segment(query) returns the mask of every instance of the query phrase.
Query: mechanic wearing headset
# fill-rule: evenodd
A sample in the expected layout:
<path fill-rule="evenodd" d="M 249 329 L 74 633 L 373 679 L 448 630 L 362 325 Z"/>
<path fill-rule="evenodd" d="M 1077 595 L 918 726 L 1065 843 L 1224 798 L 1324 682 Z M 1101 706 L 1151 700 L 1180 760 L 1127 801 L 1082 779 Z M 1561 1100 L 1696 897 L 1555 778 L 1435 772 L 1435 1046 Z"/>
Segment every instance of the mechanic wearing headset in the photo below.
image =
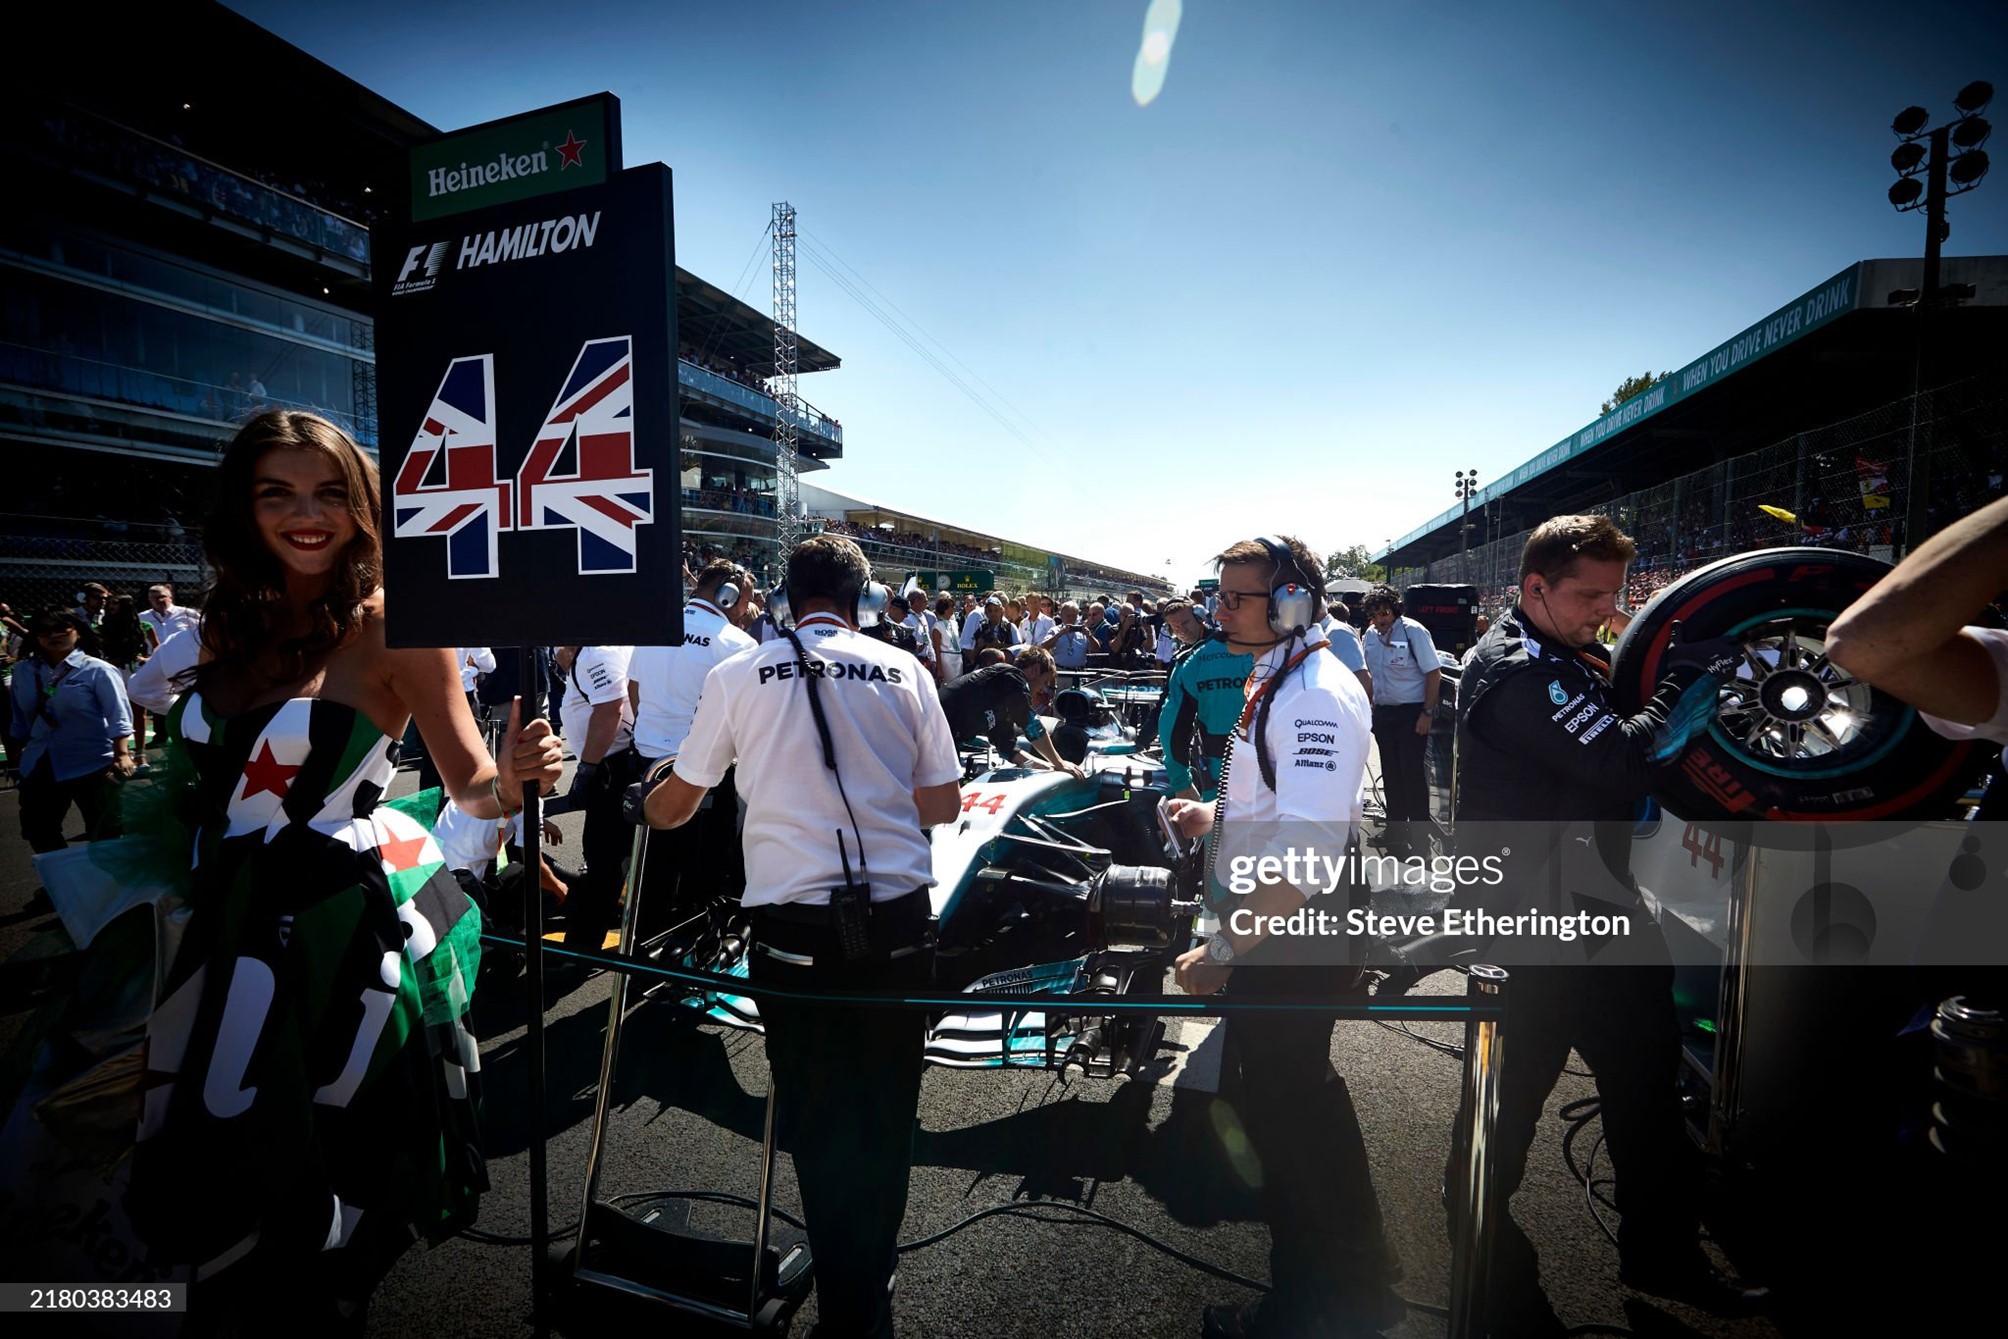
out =
<path fill-rule="evenodd" d="M 745 629 L 755 616 L 753 578 L 742 568 L 728 559 L 715 559 L 702 566 L 682 613 L 684 636 L 680 646 L 636 647 L 629 663 L 626 690 L 633 707 L 635 753 L 640 757 L 640 776 L 652 777 L 680 752 L 696 711 L 707 675 L 714 666 L 757 643 Z M 738 806 L 733 774 L 728 770 L 713 789 L 712 802 L 695 822 L 673 834 L 649 835 L 644 858 L 641 912 L 649 929 L 660 924 L 678 905 L 713 896 L 736 897 L 745 880 L 737 835 Z"/>
<path fill-rule="evenodd" d="M 1400 1319 L 1402 1305 L 1389 1286 L 1393 1269 L 1361 1130 L 1346 1083 L 1330 1066 L 1332 1016 L 1303 1010 L 1231 1017 L 1226 1024 L 1223 1063 L 1241 1078 L 1234 1109 L 1261 1164 L 1264 1210 L 1272 1235 L 1271 1291 L 1254 1305 L 1208 1307 L 1201 1333 L 1221 1339 L 1377 1330 Z M 1265 538 L 1234 544 L 1215 559 L 1220 575 L 1217 613 L 1228 653 L 1254 657 L 1216 802 L 1172 800 L 1169 817 L 1187 837 L 1212 830 L 1214 882 L 1242 852 L 1310 844 L 1334 854 L 1346 851 L 1359 812 L 1370 730 L 1370 705 L 1356 676 L 1330 652 L 1318 619 L 1322 606 L 1321 562 L 1298 539 Z M 1240 900 L 1211 941 L 1180 956 L 1175 969 L 1181 989 L 1203 997 L 1227 987 L 1229 997 L 1298 996 L 1336 1000 L 1360 987 L 1361 970 L 1343 963 L 1284 965 L 1288 944 L 1265 944 L 1261 923 L 1240 916 L 1288 915 L 1327 887 L 1262 882 Z"/>
<path fill-rule="evenodd" d="M 755 943 L 749 964 L 754 983 L 805 991 L 925 991 L 932 979 L 930 846 L 922 829 L 957 817 L 959 765 L 931 676 L 908 654 L 858 635 L 852 621 L 870 569 L 858 546 L 840 535 L 818 535 L 799 544 L 788 561 L 787 590 L 797 623 L 793 634 L 722 663 L 711 673 L 673 772 L 640 803 L 650 827 L 673 828 L 689 820 L 735 759 L 748 814 L 743 836 Z M 822 1333 L 881 1336 L 894 1333 L 888 1291 L 905 1203 L 926 1025 L 923 1012 L 840 1008 L 782 999 L 761 999 L 780 1140 L 794 1155 L 812 1250 Z"/>
<path fill-rule="evenodd" d="M 1673 645 L 1652 700 L 1636 716 L 1618 717 L 1610 702 L 1609 655 L 1596 633 L 1612 616 L 1636 547 L 1606 516 L 1558 516 L 1534 529 L 1522 553 L 1519 602 L 1466 656 L 1459 702 L 1459 823 L 1610 821 L 1597 836 L 1624 834 L 1624 848 L 1605 852 L 1608 867 L 1628 872 L 1629 825 L 1658 774 L 1714 716 L 1719 686 L 1742 662 L 1741 645 L 1728 638 Z M 1638 909 L 1631 942 L 1645 938 L 1651 965 L 1549 965 L 1512 967 L 1510 1062 L 1504 1066 L 1496 1138 L 1498 1204 L 1503 1208 L 1519 1184 L 1546 1098 L 1575 1048 L 1595 1072 L 1622 1218 L 1619 1242 L 1622 1281 L 1640 1291 L 1727 1313 L 1754 1309 L 1767 1295 L 1716 1270 L 1699 1247 L 1698 1172 L 1675 1092 L 1680 1043 L 1672 996 L 1673 972 L 1654 920 Z M 1501 1212 L 1491 1265 L 1489 1335 L 1561 1335 L 1566 1331 L 1540 1291 L 1536 1253 L 1509 1213 Z M 1547 830 L 1549 860 L 1558 859 L 1559 825 Z M 1452 1184 L 1463 1150 L 1452 1149 Z"/>

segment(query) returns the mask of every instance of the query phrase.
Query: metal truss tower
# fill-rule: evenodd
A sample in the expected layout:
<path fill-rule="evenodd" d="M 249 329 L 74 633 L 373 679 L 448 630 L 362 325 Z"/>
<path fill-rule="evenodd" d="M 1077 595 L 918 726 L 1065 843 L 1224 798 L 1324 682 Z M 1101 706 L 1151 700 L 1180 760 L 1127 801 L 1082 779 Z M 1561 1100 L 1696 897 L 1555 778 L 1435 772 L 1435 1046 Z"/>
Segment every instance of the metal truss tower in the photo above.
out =
<path fill-rule="evenodd" d="M 783 565 L 803 534 L 798 467 L 798 429 L 799 425 L 796 260 L 796 211 L 790 203 L 777 201 L 772 208 L 772 265 L 774 344 L 773 375 L 768 384 L 777 409 L 773 439 L 776 450 L 776 478 L 775 501 L 780 560 Z"/>

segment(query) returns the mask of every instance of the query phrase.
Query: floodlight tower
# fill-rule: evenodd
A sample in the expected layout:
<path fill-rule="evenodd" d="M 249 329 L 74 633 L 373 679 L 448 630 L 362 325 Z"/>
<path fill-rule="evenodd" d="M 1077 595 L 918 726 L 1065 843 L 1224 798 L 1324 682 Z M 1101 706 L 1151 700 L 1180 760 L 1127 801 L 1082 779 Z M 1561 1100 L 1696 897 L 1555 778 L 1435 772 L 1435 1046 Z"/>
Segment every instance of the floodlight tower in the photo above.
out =
<path fill-rule="evenodd" d="M 768 383 L 770 394 L 776 403 L 776 422 L 773 438 L 776 454 L 776 536 L 783 566 L 802 534 L 797 448 L 799 420 L 796 279 L 796 212 L 789 202 L 776 202 L 772 207 L 772 275 L 774 342 L 773 374 Z"/>
<path fill-rule="evenodd" d="M 1889 161 L 1899 175 L 1886 194 L 1899 213 L 1924 209 L 1927 219 L 1923 272 L 1919 290 L 1896 290 L 1887 296 L 1892 305 L 1914 305 L 1918 314 L 1903 547 L 1906 553 L 1922 540 L 1927 523 L 1930 480 L 1929 450 L 1919 455 L 1919 431 L 1930 432 L 1921 412 L 1935 311 L 1975 295 L 1970 285 L 1940 286 L 1941 247 L 1951 231 L 1944 212 L 1947 199 L 1976 188 L 1990 167 L 1984 147 L 1992 128 L 1982 114 L 1991 102 L 1994 88 L 1987 81 L 1973 81 L 1952 99 L 1957 116 L 1937 128 L 1927 128 L 1932 115 L 1920 105 L 1906 108 L 1893 119 L 1890 129 L 1902 140 Z"/>
<path fill-rule="evenodd" d="M 1454 477 L 1456 494 L 1461 502 L 1460 541 L 1460 582 L 1468 583 L 1470 578 L 1468 557 L 1470 524 L 1469 519 L 1470 502 L 1476 491 L 1477 470 L 1457 470 Z"/>

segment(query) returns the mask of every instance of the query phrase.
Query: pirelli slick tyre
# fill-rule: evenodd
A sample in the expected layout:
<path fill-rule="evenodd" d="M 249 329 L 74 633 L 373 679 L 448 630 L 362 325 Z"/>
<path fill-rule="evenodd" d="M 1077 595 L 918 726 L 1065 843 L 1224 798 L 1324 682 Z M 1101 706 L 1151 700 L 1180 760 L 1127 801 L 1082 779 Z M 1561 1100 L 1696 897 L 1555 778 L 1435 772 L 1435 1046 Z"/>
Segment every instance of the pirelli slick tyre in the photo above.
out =
<path fill-rule="evenodd" d="M 1614 697 L 1627 713 L 1638 710 L 1662 675 L 1672 627 L 1678 621 L 1683 642 L 1729 635 L 1745 643 L 1745 663 L 1723 688 L 1715 720 L 1688 747 L 1656 794 L 1666 809 L 1687 820 L 1893 820 L 1948 817 L 1953 800 L 1975 781 L 1992 751 L 1984 746 L 1948 741 L 1931 732 L 1912 708 L 1842 671 L 1825 658 L 1825 638 L 1831 621 L 1890 570 L 1888 564 L 1856 553 L 1819 548 L 1781 548 L 1745 553 L 1699 568 L 1661 591 L 1641 611 L 1618 641 L 1613 658 Z"/>

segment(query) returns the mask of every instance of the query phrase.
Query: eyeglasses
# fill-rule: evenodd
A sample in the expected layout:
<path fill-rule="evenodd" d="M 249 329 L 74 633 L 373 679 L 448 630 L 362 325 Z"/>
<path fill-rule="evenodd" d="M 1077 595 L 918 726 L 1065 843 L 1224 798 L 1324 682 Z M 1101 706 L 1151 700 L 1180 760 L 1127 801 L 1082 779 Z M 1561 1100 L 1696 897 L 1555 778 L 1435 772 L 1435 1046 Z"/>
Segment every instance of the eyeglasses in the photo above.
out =
<path fill-rule="evenodd" d="M 1257 592 L 1241 591 L 1222 588 L 1216 592 L 1219 605 L 1231 611 L 1238 611 L 1244 599 L 1252 598 L 1268 601 L 1272 598 L 1267 592 Z"/>

